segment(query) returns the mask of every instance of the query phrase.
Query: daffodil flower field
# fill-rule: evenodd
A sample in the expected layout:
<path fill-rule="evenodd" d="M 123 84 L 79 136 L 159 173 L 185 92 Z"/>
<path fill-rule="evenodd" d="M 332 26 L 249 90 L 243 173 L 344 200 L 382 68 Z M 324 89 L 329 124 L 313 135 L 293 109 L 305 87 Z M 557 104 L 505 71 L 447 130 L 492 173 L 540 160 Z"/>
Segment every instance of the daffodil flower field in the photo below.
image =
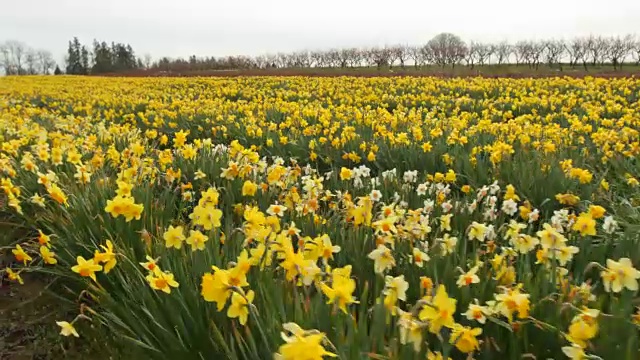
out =
<path fill-rule="evenodd" d="M 76 318 L 58 319 L 62 342 L 89 340 L 98 328 L 108 331 L 113 348 L 126 343 L 139 358 L 158 359 L 635 359 L 640 358 L 638 295 L 640 256 L 640 80 L 592 78 L 502 79 L 241 77 L 237 78 L 102 78 L 54 76 L 0 78 L 0 220 L 28 230 L 2 251 L 14 260 L 0 271 L 15 287 L 37 274 L 56 277 L 65 289 L 58 295 L 76 305 Z"/>

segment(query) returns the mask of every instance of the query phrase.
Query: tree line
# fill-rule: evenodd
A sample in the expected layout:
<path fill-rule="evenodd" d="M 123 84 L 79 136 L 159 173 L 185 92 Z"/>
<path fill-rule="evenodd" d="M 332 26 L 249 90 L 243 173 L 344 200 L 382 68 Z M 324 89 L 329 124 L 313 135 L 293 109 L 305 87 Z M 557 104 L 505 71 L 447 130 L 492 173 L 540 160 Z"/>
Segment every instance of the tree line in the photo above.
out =
<path fill-rule="evenodd" d="M 7 41 L 0 44 L 0 69 L 7 75 L 22 75 L 49 74 L 53 71 L 56 65 L 52 55 L 48 50 L 38 49 L 34 49 L 18 41 Z"/>
<path fill-rule="evenodd" d="M 397 45 L 381 47 L 332 49 L 315 51 L 306 50 L 287 53 L 268 54 L 254 57 L 246 56 L 231 56 L 219 58 L 190 56 L 187 60 L 181 58 L 173 59 L 164 57 L 153 63 L 151 68 L 162 71 L 188 71 L 279 68 L 320 68 L 391 67 L 396 66 L 402 67 L 411 66 L 418 68 L 427 65 L 455 67 L 461 65 L 472 67 L 479 65 L 496 64 L 524 65 L 536 69 L 542 64 L 561 69 L 565 66 L 576 67 L 601 66 L 610 64 L 615 69 L 631 61 L 640 66 L 640 39 L 632 35 L 612 37 L 597 36 L 579 37 L 567 41 L 554 39 L 534 41 L 526 40 L 510 43 L 506 41 L 494 43 L 472 41 L 466 42 L 456 35 L 449 33 L 440 33 L 423 45 Z"/>
<path fill-rule="evenodd" d="M 133 49 L 130 44 L 118 43 L 113 42 L 110 44 L 104 41 L 100 42 L 94 39 L 91 50 L 86 45 L 82 45 L 76 36 L 71 42 L 69 40 L 66 58 L 66 73 L 79 75 L 112 73 L 132 70 L 144 67 L 142 60 L 136 57 Z"/>
<path fill-rule="evenodd" d="M 127 44 L 111 42 L 110 44 L 104 41 L 100 42 L 95 39 L 91 47 L 81 44 L 78 38 L 74 37 L 68 44 L 68 48 L 66 53 L 64 70 L 56 64 L 51 53 L 45 50 L 35 50 L 22 42 L 11 40 L 0 44 L 0 69 L 6 75 L 14 75 L 57 74 L 64 73 L 78 75 L 101 74 L 126 71 L 149 67 L 151 63 L 150 57 L 146 57 L 147 66 L 145 67 L 143 59 L 137 58 L 131 45 Z"/>
<path fill-rule="evenodd" d="M 495 43 L 474 41 L 466 42 L 454 33 L 440 33 L 422 45 L 398 45 L 379 47 L 334 49 L 310 51 L 306 50 L 255 56 L 198 57 L 193 55 L 186 59 L 163 57 L 155 61 L 148 55 L 137 57 L 131 45 L 127 44 L 94 40 L 91 47 L 81 44 L 77 37 L 68 42 L 65 73 L 81 75 L 115 73 L 141 69 L 155 71 L 178 72 L 189 71 L 284 68 L 347 68 L 366 67 L 387 68 L 412 66 L 418 68 L 428 65 L 444 67 L 467 66 L 471 68 L 489 64 L 525 66 L 535 69 L 544 64 L 550 67 L 582 67 L 586 70 L 591 66 L 611 65 L 615 70 L 630 62 L 640 65 L 640 38 L 633 35 L 607 37 L 594 35 L 566 40 L 551 39 L 545 40 L 524 40 L 513 43 L 505 41 Z M 55 63 L 50 52 L 43 50 L 34 50 L 17 41 L 8 41 L 0 45 L 0 66 L 7 75 L 49 74 L 55 66 L 55 74 L 64 72 Z"/>

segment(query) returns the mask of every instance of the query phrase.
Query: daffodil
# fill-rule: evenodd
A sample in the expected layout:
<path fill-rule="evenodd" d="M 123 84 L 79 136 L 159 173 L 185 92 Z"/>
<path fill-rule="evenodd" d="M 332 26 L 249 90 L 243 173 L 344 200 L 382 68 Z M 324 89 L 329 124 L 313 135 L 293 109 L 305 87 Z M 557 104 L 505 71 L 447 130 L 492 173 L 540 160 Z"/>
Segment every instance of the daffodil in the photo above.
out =
<path fill-rule="evenodd" d="M 200 250 L 204 250 L 205 248 L 205 244 L 209 239 L 209 237 L 203 234 L 198 230 L 190 230 L 190 235 L 186 239 L 186 243 L 190 245 L 192 247 L 192 251 Z"/>
<path fill-rule="evenodd" d="M 457 349 L 464 353 L 471 353 L 479 349 L 480 344 L 477 338 L 482 332 L 482 328 L 470 328 L 457 324 L 453 327 L 450 339 L 450 343 L 454 345 Z"/>
<path fill-rule="evenodd" d="M 18 282 L 18 283 L 22 285 L 25 283 L 24 282 L 19 272 L 15 272 L 10 268 L 5 268 L 5 270 L 9 279 L 9 280 Z"/>
<path fill-rule="evenodd" d="M 45 246 L 41 246 L 40 249 L 40 254 L 45 264 L 53 265 L 57 263 L 58 262 L 56 258 L 55 257 L 55 253 L 50 250 Z"/>
<path fill-rule="evenodd" d="M 174 276 L 171 272 L 161 271 L 159 267 L 155 267 L 155 269 L 148 274 L 146 278 L 151 288 L 155 290 L 159 290 L 169 294 L 171 293 L 171 288 L 177 288 L 180 284 L 174 280 Z"/>
<path fill-rule="evenodd" d="M 468 235 L 469 240 L 477 240 L 481 242 L 485 240 L 486 236 L 487 228 L 485 224 L 479 223 L 473 221 L 469 228 Z"/>
<path fill-rule="evenodd" d="M 152 258 L 148 255 L 146 255 L 146 262 L 140 262 L 139 264 L 149 271 L 153 272 L 158 266 L 157 263 L 158 259 L 154 259 Z"/>
<path fill-rule="evenodd" d="M 374 271 L 379 274 L 381 274 L 395 266 L 395 260 L 391 252 L 392 251 L 382 244 L 374 250 L 368 254 L 368 257 L 374 261 Z"/>
<path fill-rule="evenodd" d="M 566 346 L 561 348 L 562 352 L 570 359 L 575 360 L 585 360 L 588 358 L 586 352 L 585 354 L 584 348 L 577 344 L 571 344 L 571 346 Z"/>
<path fill-rule="evenodd" d="M 634 292 L 638 290 L 638 279 L 640 279 L 640 271 L 634 268 L 630 258 L 621 258 L 618 262 L 611 259 L 607 259 L 607 268 L 600 273 L 603 280 L 605 291 L 617 293 L 622 291 L 625 288 Z"/>
<path fill-rule="evenodd" d="M 233 292 L 231 299 L 231 304 L 228 309 L 227 314 L 228 318 L 237 318 L 241 325 L 245 325 L 247 321 L 249 313 L 249 307 L 252 303 L 255 295 L 253 291 L 249 290 L 245 295 L 239 292 Z"/>
<path fill-rule="evenodd" d="M 246 180 L 243 185 L 242 188 L 242 196 L 253 196 L 256 194 L 258 186 L 253 182 L 249 180 Z"/>
<path fill-rule="evenodd" d="M 439 333 L 440 329 L 444 326 L 449 328 L 453 328 L 455 322 L 453 316 L 455 312 L 457 300 L 449 297 L 447 293 L 444 285 L 440 285 L 436 293 L 431 302 L 423 306 L 418 315 L 420 320 L 429 322 L 429 331 L 435 334 Z"/>
<path fill-rule="evenodd" d="M 529 315 L 530 306 L 529 295 L 527 294 L 521 293 L 517 287 L 513 289 L 509 289 L 503 293 L 495 295 L 496 305 L 496 311 L 506 317 L 510 323 L 513 319 L 515 313 L 517 313 L 520 319 L 526 319 Z"/>
<path fill-rule="evenodd" d="M 479 269 L 480 265 L 476 265 L 471 269 L 467 272 L 459 276 L 458 280 L 457 280 L 456 284 L 460 287 L 468 286 L 472 284 L 476 284 L 480 282 L 480 278 L 477 276 L 477 272 Z"/>
<path fill-rule="evenodd" d="M 351 266 L 348 266 L 343 269 L 333 269 L 331 281 L 331 287 L 323 283 L 321 287 L 322 292 L 328 297 L 328 304 L 335 303 L 344 313 L 348 313 L 346 306 L 353 303 L 356 303 L 355 297 L 352 295 L 356 287 L 356 281 L 350 278 Z"/>
<path fill-rule="evenodd" d="M 64 336 L 72 336 L 79 337 L 79 335 L 73 324 L 66 321 L 56 321 L 56 323 L 61 329 L 60 334 Z"/>
<path fill-rule="evenodd" d="M 27 261 L 28 262 L 32 261 L 32 257 L 24 251 L 21 245 L 17 244 L 13 250 L 12 251 L 16 260 L 16 261 L 24 263 L 23 264 L 23 265 L 27 265 Z"/>
<path fill-rule="evenodd" d="M 170 225 L 163 235 L 163 239 L 165 240 L 167 248 L 172 248 L 181 249 L 183 241 L 185 241 L 184 230 L 182 226 L 172 227 L 174 226 Z"/>
<path fill-rule="evenodd" d="M 103 264 L 103 270 L 105 274 L 109 273 L 113 269 L 117 263 L 116 254 L 114 251 L 113 243 L 109 240 L 106 241 L 106 246 L 100 245 L 104 252 L 95 251 L 94 256 L 94 260 L 96 263 Z"/>
<path fill-rule="evenodd" d="M 229 280 L 230 275 L 229 271 L 220 269 L 214 266 L 212 267 L 214 271 L 213 274 L 209 273 L 204 274 L 202 278 L 201 289 L 201 293 L 205 301 L 212 302 L 216 302 L 218 311 L 221 311 L 224 307 L 228 298 L 231 296 L 231 286 Z"/>
<path fill-rule="evenodd" d="M 423 332 L 426 324 L 419 321 L 413 318 L 411 314 L 397 309 L 395 310 L 400 314 L 400 318 L 398 322 L 400 336 L 400 340 L 401 344 L 405 344 L 409 343 L 413 344 L 414 352 L 420 352 L 423 340 Z"/>
<path fill-rule="evenodd" d="M 85 260 L 82 256 L 77 256 L 77 264 L 72 267 L 71 270 L 76 273 L 83 277 L 90 277 L 92 280 L 97 281 L 96 279 L 95 272 L 100 271 L 104 268 L 102 266 L 94 263 L 94 259 Z"/>
<path fill-rule="evenodd" d="M 572 228 L 575 231 L 580 232 L 580 236 L 585 236 L 589 235 L 592 236 L 596 235 L 596 222 L 592 216 L 590 212 L 586 212 L 579 215 L 574 224 Z"/>
<path fill-rule="evenodd" d="M 406 301 L 406 292 L 409 287 L 409 283 L 404 279 L 404 275 L 401 275 L 397 277 L 385 276 L 385 286 L 383 292 L 385 296 L 383 302 L 386 308 L 394 315 L 396 314 L 396 305 L 398 300 Z"/>
<path fill-rule="evenodd" d="M 424 263 L 430 260 L 430 257 L 424 252 L 417 247 L 414 247 L 412 251 L 412 257 L 413 263 L 417 266 L 421 268 L 424 266 Z"/>

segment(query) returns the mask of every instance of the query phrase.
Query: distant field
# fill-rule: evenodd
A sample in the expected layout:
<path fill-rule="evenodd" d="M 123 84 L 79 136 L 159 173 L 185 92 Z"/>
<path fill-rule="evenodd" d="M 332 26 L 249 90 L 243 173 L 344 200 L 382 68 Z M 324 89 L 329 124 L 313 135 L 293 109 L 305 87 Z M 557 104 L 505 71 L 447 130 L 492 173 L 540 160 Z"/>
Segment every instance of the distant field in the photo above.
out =
<path fill-rule="evenodd" d="M 560 66 L 556 65 L 552 66 L 542 65 L 536 69 L 525 65 L 485 65 L 472 67 L 463 65 L 452 67 L 443 67 L 432 65 L 419 67 L 409 66 L 402 67 L 396 66 L 392 68 L 384 67 L 379 69 L 374 67 L 336 68 L 285 68 L 230 70 L 175 71 L 139 70 L 123 73 L 109 74 L 113 76 L 172 76 L 179 77 L 202 76 L 232 77 L 239 76 L 326 76 L 330 77 L 343 76 L 375 77 L 380 76 L 413 76 L 422 77 L 426 76 L 447 77 L 466 77 L 471 76 L 519 78 L 524 77 L 551 77 L 558 76 L 583 77 L 587 76 L 610 77 L 614 78 L 636 76 L 640 75 L 640 67 L 636 64 L 628 64 L 619 69 L 614 70 L 612 65 L 588 66 L 586 71 L 582 65 L 573 67 L 566 64 Z"/>

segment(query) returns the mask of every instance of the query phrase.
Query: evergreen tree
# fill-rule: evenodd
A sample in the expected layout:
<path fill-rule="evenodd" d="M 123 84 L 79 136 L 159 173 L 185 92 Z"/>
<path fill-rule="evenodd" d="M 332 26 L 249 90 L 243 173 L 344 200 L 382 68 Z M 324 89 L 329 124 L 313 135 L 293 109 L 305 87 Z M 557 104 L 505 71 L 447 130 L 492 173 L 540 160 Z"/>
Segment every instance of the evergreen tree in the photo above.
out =
<path fill-rule="evenodd" d="M 91 52 L 86 46 L 82 45 L 76 37 L 69 43 L 66 72 L 69 74 L 85 75 L 90 73 L 95 74 L 123 71 L 144 67 L 141 59 L 136 58 L 134 51 L 130 44 L 117 43 L 113 42 L 109 45 L 105 42 L 99 42 L 94 39 Z"/>
<path fill-rule="evenodd" d="M 89 53 L 86 47 L 82 45 L 81 52 L 81 63 L 80 74 L 85 75 L 89 74 Z"/>
<path fill-rule="evenodd" d="M 62 72 L 58 65 L 56 65 L 56 67 L 54 71 L 54 75 L 61 75 L 62 73 Z"/>
<path fill-rule="evenodd" d="M 81 46 L 77 37 L 74 37 L 73 41 L 69 42 L 67 57 L 67 61 L 66 74 L 81 74 L 82 67 L 80 50 Z"/>
<path fill-rule="evenodd" d="M 94 39 L 94 47 L 93 51 L 94 63 L 91 72 L 96 74 L 101 73 L 105 73 L 112 72 L 114 67 L 113 60 L 113 55 L 110 48 L 106 42 L 99 43 Z"/>

